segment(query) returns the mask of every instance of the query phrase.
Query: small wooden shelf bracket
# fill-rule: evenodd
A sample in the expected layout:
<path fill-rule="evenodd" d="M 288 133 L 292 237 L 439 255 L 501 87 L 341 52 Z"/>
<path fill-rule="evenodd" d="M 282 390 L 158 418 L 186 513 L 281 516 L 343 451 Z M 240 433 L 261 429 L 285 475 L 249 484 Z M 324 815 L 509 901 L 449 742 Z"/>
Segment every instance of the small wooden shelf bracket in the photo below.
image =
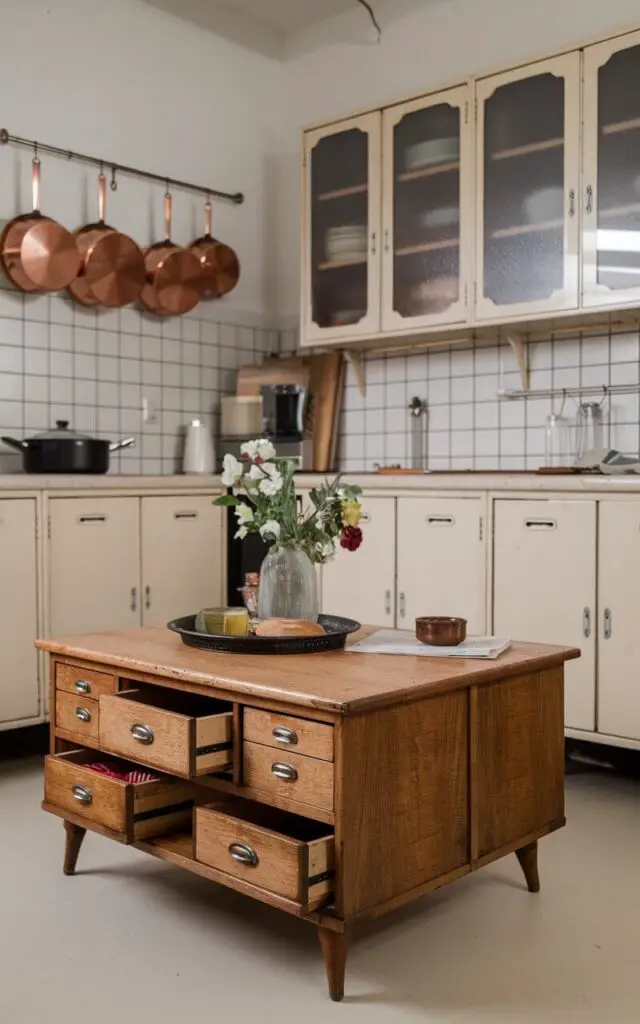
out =
<path fill-rule="evenodd" d="M 345 360 L 352 365 L 354 370 L 360 395 L 366 397 L 366 383 L 365 368 L 364 364 L 365 360 L 364 353 L 356 351 L 345 352 Z"/>
<path fill-rule="evenodd" d="M 530 377 L 528 347 L 527 342 L 519 335 L 513 332 L 509 332 L 504 335 L 505 339 L 512 348 L 516 361 L 522 384 L 523 391 L 529 390 Z"/>

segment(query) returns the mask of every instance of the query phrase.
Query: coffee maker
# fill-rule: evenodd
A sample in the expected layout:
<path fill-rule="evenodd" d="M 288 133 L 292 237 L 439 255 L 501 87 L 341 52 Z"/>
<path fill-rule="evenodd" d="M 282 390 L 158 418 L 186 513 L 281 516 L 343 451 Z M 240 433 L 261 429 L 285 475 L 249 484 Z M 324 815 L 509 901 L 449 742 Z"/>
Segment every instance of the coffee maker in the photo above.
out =
<path fill-rule="evenodd" d="M 272 442 L 278 457 L 287 458 L 297 463 L 298 470 L 313 470 L 313 443 L 306 426 L 308 419 L 310 397 L 307 389 L 295 384 L 274 384 L 261 387 L 263 431 L 261 435 Z M 241 445 L 255 437 L 235 436 L 221 436 L 219 452 L 232 454 L 239 458 Z"/>

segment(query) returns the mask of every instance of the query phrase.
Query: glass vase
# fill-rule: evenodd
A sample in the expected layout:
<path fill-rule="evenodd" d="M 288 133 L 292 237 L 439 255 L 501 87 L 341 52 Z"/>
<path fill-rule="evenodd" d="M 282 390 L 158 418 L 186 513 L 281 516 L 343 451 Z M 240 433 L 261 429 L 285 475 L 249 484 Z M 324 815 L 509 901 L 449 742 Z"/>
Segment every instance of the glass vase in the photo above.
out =
<path fill-rule="evenodd" d="M 275 618 L 290 618 L 317 621 L 319 610 L 317 580 L 314 566 L 304 551 L 296 548 L 277 545 L 271 548 L 263 561 L 260 572 L 260 579 L 258 613 L 260 619 Z"/>

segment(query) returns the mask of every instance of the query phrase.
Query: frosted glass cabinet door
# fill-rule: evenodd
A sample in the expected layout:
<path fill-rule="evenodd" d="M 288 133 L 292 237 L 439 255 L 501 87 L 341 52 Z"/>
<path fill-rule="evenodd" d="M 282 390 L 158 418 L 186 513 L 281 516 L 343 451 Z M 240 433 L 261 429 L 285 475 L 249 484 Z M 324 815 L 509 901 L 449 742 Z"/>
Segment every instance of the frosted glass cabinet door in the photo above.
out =
<path fill-rule="evenodd" d="M 478 318 L 508 317 L 557 309 L 570 309 L 578 306 L 579 188 L 580 152 L 580 56 L 577 52 L 482 80 L 477 83 L 478 115 L 478 258 L 476 307 Z"/>
<path fill-rule="evenodd" d="M 466 86 L 384 110 L 383 118 L 383 330 L 408 330 L 433 324 L 464 322 L 467 318 L 469 263 L 472 241 L 471 228 L 471 138 L 469 88 Z"/>
<path fill-rule="evenodd" d="M 640 292 L 640 31 L 630 35 L 587 48 L 584 60 L 584 172 L 583 301 L 586 306 L 604 306 L 616 303 L 638 301 Z"/>
<path fill-rule="evenodd" d="M 308 133 L 305 137 L 305 205 L 303 235 L 303 340 L 314 343 L 360 336 L 379 332 L 380 322 L 380 165 L 381 112 L 375 112 Z"/>

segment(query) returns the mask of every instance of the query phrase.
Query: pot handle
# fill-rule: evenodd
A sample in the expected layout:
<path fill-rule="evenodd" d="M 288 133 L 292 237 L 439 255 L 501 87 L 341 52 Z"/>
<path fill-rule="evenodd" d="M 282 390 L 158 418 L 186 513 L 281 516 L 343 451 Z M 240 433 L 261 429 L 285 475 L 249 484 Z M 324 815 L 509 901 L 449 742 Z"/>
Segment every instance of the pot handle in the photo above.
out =
<path fill-rule="evenodd" d="M 129 437 L 110 444 L 109 447 L 109 452 L 114 452 L 126 448 L 135 446 L 136 442 L 134 437 Z"/>
<path fill-rule="evenodd" d="M 163 208 L 164 215 L 165 241 L 169 242 L 171 238 L 172 210 L 172 196 L 168 189 L 166 190 L 164 197 L 164 210 Z"/>
<path fill-rule="evenodd" d="M 204 209 L 205 211 L 205 236 L 209 239 L 212 235 L 212 208 L 210 199 L 207 198 Z"/>
<path fill-rule="evenodd" d="M 2 436 L 0 439 L 3 443 L 12 448 L 18 451 L 22 452 L 27 449 L 29 446 L 27 441 L 21 441 L 10 437 Z"/>

